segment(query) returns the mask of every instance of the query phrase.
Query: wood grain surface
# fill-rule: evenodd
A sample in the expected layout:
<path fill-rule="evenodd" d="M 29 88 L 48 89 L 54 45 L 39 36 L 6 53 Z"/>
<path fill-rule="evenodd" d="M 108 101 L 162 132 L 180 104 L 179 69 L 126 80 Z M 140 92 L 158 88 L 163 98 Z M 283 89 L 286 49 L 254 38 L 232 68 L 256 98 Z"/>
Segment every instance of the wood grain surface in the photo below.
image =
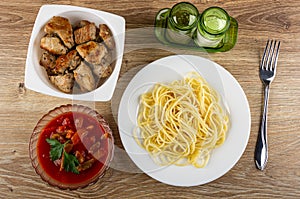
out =
<path fill-rule="evenodd" d="M 48 0 L 1 0 L 0 5 L 0 127 L 0 198 L 182 198 L 300 198 L 300 82 L 300 1 L 292 0 L 281 1 L 277 0 L 198 0 L 190 1 L 201 11 L 208 7 L 215 5 L 222 7 L 232 16 L 237 19 L 239 26 L 238 42 L 234 48 L 228 52 L 209 54 L 199 52 L 166 48 L 159 46 L 151 31 L 153 25 L 156 12 L 162 8 L 169 7 L 180 1 L 134 0 L 97 1 L 85 0 L 62 1 Z M 247 148 L 238 162 L 230 171 L 220 178 L 208 184 L 192 187 L 175 187 L 160 183 L 140 171 L 130 160 L 124 151 L 119 135 L 116 119 L 116 113 L 121 93 L 132 76 L 138 69 L 155 60 L 166 56 L 180 53 L 197 55 L 207 57 L 220 64 L 234 76 L 242 87 L 248 99 L 251 112 L 251 132 Z M 94 103 L 68 100 L 44 95 L 24 88 L 24 71 L 28 45 L 34 23 L 40 7 L 45 4 L 63 4 L 81 6 L 111 12 L 124 17 L 126 21 L 126 37 L 125 50 L 120 77 L 114 97 L 111 101 Z M 47 184 L 36 174 L 31 164 L 28 151 L 28 144 L 33 129 L 39 119 L 48 111 L 60 105 L 68 103 L 77 103 L 94 107 L 110 123 L 116 142 L 117 149 L 112 166 L 101 180 L 85 188 L 73 191 L 58 189 Z M 266 42 L 268 38 L 281 40 L 282 44 L 279 57 L 277 75 L 271 87 L 269 106 L 268 123 L 269 157 L 267 168 L 263 171 L 257 170 L 254 164 L 254 151 L 259 125 L 262 107 L 262 85 L 258 76 L 258 66 Z M 138 32 L 145 31 L 145 35 Z M 149 31 L 144 30 L 149 27 Z"/>

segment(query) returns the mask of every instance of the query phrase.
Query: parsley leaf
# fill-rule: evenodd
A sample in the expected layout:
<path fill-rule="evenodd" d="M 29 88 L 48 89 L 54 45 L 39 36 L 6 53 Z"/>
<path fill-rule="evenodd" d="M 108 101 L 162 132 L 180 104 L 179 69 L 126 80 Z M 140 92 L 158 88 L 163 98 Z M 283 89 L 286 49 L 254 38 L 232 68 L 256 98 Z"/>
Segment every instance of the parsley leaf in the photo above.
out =
<path fill-rule="evenodd" d="M 76 167 L 80 164 L 79 163 L 77 159 L 74 155 L 70 154 L 67 153 L 64 149 L 65 145 L 70 141 L 65 142 L 67 143 L 61 144 L 58 140 L 54 139 L 46 139 L 47 143 L 49 143 L 51 147 L 50 152 L 50 157 L 52 161 L 54 161 L 61 158 L 62 154 L 63 153 L 64 153 L 63 167 L 67 172 L 72 172 L 78 174 L 80 173 Z"/>
<path fill-rule="evenodd" d="M 50 155 L 51 160 L 54 161 L 60 158 L 61 158 L 62 153 L 64 148 L 64 145 L 59 142 L 58 140 L 54 139 L 46 139 L 46 140 L 50 145 L 51 146 Z"/>
<path fill-rule="evenodd" d="M 79 174 L 79 172 L 77 168 L 76 168 L 79 164 L 78 160 L 77 159 L 74 155 L 70 154 L 69 154 L 64 151 L 64 163 L 63 161 L 64 168 L 66 171 L 70 171 L 76 174 Z"/>

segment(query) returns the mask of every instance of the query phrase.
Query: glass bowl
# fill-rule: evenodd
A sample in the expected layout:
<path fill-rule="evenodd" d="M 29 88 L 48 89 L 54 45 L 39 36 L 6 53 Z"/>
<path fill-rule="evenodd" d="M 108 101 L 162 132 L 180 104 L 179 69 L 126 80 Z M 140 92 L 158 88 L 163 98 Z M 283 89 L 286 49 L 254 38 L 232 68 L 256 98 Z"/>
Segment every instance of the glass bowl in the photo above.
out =
<path fill-rule="evenodd" d="M 75 189 L 82 188 L 96 181 L 103 176 L 113 158 L 114 150 L 114 139 L 109 125 L 98 112 L 86 106 L 73 104 L 67 104 L 53 109 L 43 116 L 38 122 L 34 129 L 30 139 L 29 148 L 29 152 L 32 164 L 37 174 L 45 181 L 51 185 L 64 189 Z M 60 158 L 54 160 L 50 153 L 54 147 L 47 141 L 51 140 L 54 141 L 63 147 Z M 76 158 L 73 169 L 70 169 L 70 163 L 65 163 L 66 160 L 70 160 L 70 156 Z M 68 150 L 67 145 L 72 145 Z"/>

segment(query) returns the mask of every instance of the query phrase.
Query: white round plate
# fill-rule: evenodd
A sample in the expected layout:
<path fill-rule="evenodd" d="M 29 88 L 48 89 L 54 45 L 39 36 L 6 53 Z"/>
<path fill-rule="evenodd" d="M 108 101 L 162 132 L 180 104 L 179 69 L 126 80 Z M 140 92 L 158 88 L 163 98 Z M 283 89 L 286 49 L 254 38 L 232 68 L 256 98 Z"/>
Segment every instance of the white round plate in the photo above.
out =
<path fill-rule="evenodd" d="M 126 151 L 135 164 L 145 173 L 155 179 L 163 183 L 176 186 L 194 186 L 204 184 L 212 181 L 220 177 L 230 170 L 237 162 L 245 150 L 249 137 L 251 120 L 249 106 L 246 96 L 240 85 L 232 75 L 217 63 L 201 57 L 189 55 L 175 55 L 160 59 L 151 63 L 139 71 L 134 77 L 128 85 L 123 95 L 119 106 L 118 117 L 118 121 L 120 136 L 124 147 Z M 176 166 L 174 165 L 162 167 L 154 163 L 146 150 L 140 147 L 135 141 L 132 134 L 137 125 L 136 118 L 137 118 L 139 103 L 139 96 L 145 92 L 157 82 L 162 82 L 169 83 L 175 80 L 182 79 L 187 73 L 192 71 L 197 71 L 213 87 L 222 95 L 230 114 L 231 125 L 228 132 L 226 139 L 223 145 L 213 150 L 209 161 L 205 168 L 196 168 L 192 166 Z"/>

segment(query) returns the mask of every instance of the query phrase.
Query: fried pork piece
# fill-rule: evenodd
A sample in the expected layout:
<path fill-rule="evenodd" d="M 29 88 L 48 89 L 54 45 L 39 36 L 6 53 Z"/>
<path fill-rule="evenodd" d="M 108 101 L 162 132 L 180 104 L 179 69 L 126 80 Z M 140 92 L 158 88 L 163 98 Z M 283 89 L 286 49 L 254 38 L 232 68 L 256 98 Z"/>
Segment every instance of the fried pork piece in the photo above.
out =
<path fill-rule="evenodd" d="M 102 44 L 92 41 L 90 41 L 88 42 L 77 46 L 76 49 L 82 58 L 83 58 L 89 63 L 94 65 L 95 64 L 101 64 L 101 60 L 106 56 L 108 52 L 106 47 Z"/>
<path fill-rule="evenodd" d="M 105 78 L 109 76 L 110 76 L 111 72 L 112 74 L 113 69 L 111 65 L 106 66 L 104 65 L 94 65 L 93 72 L 100 78 Z"/>
<path fill-rule="evenodd" d="M 99 30 L 99 35 L 103 40 L 106 45 L 109 49 L 114 49 L 115 47 L 115 42 L 112 34 L 110 29 L 109 28 L 106 24 L 100 24 L 99 26 L 100 32 Z"/>
<path fill-rule="evenodd" d="M 69 70 L 73 70 L 80 64 L 81 60 L 81 59 L 76 50 L 73 50 L 71 51 L 65 55 L 62 55 L 57 58 L 55 65 L 55 70 L 54 68 L 55 73 L 58 73 L 63 74 L 67 69 Z"/>
<path fill-rule="evenodd" d="M 45 53 L 44 51 L 40 59 L 40 62 L 39 62 L 41 66 L 42 66 L 47 70 L 45 71 L 49 72 L 55 68 L 55 65 L 56 57 L 48 52 L 49 51 L 45 51 Z"/>
<path fill-rule="evenodd" d="M 93 76 L 92 72 L 89 66 L 87 66 L 84 62 L 80 62 L 82 63 L 72 72 L 74 72 L 74 76 L 77 83 L 82 91 L 92 91 L 94 88 L 95 90 L 95 80 Z"/>
<path fill-rule="evenodd" d="M 49 76 L 50 81 L 60 90 L 66 93 L 71 93 L 74 85 L 74 75 L 72 73 L 68 73 L 64 75 Z"/>
<path fill-rule="evenodd" d="M 103 78 L 107 77 L 111 74 L 113 69 L 112 64 L 112 57 L 110 52 L 109 52 L 101 59 L 101 63 L 99 64 L 94 64 L 93 67 L 93 71 L 95 75 L 97 75 L 98 78 Z"/>
<path fill-rule="evenodd" d="M 50 20 L 46 25 L 44 28 L 44 31 L 49 34 L 57 34 L 63 42 L 65 46 L 69 48 L 70 49 L 74 46 L 73 31 L 72 26 L 69 20 L 66 18 L 59 16 L 55 16 L 50 19 Z"/>
<path fill-rule="evenodd" d="M 96 35 L 97 29 L 94 23 L 90 23 L 74 31 L 75 43 L 77 44 L 81 44 L 89 41 L 94 40 L 96 39 Z"/>
<path fill-rule="evenodd" d="M 81 20 L 78 25 L 78 28 L 81 28 L 89 24 L 91 24 L 91 22 L 87 20 Z"/>
<path fill-rule="evenodd" d="M 40 43 L 40 47 L 45 50 L 52 54 L 59 55 L 66 54 L 68 49 L 62 44 L 59 38 L 50 35 L 46 35 L 46 36 L 42 38 Z"/>

